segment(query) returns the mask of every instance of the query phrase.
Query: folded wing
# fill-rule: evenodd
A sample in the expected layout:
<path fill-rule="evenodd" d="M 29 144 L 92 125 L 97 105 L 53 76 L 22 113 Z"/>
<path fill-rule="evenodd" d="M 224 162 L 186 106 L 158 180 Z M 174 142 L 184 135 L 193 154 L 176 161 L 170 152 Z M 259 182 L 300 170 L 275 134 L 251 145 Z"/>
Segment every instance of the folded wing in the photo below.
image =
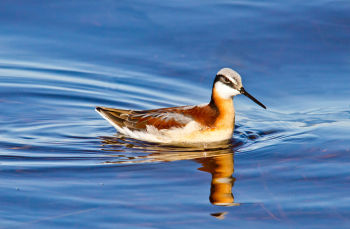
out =
<path fill-rule="evenodd" d="M 209 105 L 199 105 L 197 106 L 187 106 L 167 108 L 148 110 L 139 111 L 133 110 L 127 110 L 110 108 L 102 107 L 96 107 L 96 111 L 98 112 L 113 125 L 116 125 L 121 128 L 126 127 L 131 130 L 143 130 L 147 129 L 147 126 L 152 126 L 159 130 L 164 129 L 176 128 L 180 128 L 186 126 L 189 122 L 194 121 L 206 127 L 212 127 L 214 124 L 219 114 L 218 110 L 213 108 Z"/>
<path fill-rule="evenodd" d="M 160 130 L 161 129 L 179 128 L 184 126 L 188 123 L 193 120 L 190 116 L 182 114 L 178 109 L 174 109 L 168 108 L 164 109 L 150 110 L 143 111 L 129 110 L 116 109 L 103 107 L 96 107 L 96 111 L 98 112 L 105 118 L 114 125 L 121 127 L 126 127 L 131 130 L 143 130 L 147 128 L 147 126 L 152 126 Z"/>

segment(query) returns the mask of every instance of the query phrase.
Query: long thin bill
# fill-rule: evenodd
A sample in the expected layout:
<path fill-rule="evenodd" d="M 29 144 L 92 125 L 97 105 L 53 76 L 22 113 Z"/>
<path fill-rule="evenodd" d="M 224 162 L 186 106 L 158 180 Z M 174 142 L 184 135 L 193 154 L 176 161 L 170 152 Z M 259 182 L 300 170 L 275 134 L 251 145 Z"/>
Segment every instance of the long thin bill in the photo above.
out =
<path fill-rule="evenodd" d="M 266 109 L 266 106 L 264 105 L 251 95 L 242 87 L 240 90 L 241 94 L 245 95 L 246 96 L 252 100 L 263 108 Z"/>

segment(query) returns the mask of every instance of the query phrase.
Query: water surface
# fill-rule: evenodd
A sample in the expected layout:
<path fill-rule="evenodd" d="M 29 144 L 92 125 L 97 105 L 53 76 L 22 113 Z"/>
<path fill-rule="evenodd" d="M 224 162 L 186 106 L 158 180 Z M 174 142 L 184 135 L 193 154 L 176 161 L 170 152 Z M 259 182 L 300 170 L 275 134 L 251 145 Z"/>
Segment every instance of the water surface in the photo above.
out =
<path fill-rule="evenodd" d="M 303 228 L 349 228 L 350 199 L 349 195 L 350 175 L 350 48 L 349 3 L 345 1 L 271 1 L 267 3 L 256 1 L 201 1 L 151 2 L 75 1 L 44 2 L 34 1 L 1 1 L 0 9 L 0 228 L 77 228 L 233 228 Z M 165 146 L 143 142 L 119 136 L 114 129 L 93 110 L 95 106 L 117 107 L 127 109 L 144 109 L 205 103 L 209 100 L 212 81 L 217 71 L 223 67 L 235 68 L 242 75 L 245 88 L 269 108 L 265 111 L 243 96 L 235 98 L 237 113 L 234 137 L 229 143 L 213 148 L 189 148 Z"/>

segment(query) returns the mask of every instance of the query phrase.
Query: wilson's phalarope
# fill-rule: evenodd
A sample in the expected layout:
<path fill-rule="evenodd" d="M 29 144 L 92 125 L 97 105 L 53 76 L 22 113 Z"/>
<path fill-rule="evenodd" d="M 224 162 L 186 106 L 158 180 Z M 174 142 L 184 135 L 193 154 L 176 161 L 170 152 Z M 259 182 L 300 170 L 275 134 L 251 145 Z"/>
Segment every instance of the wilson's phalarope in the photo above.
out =
<path fill-rule="evenodd" d="M 235 120 L 235 110 L 233 104 L 233 97 L 239 94 L 243 94 L 265 109 L 265 106 L 243 89 L 240 75 L 235 71 L 229 68 L 223 68 L 217 74 L 213 84 L 211 100 L 208 104 L 193 106 L 188 106 L 174 107 L 140 111 L 134 110 L 126 110 L 102 107 L 96 107 L 96 111 L 116 128 L 121 133 L 136 139 L 154 142 L 165 143 L 189 143 L 214 142 L 226 140 L 231 138 L 233 133 Z"/>

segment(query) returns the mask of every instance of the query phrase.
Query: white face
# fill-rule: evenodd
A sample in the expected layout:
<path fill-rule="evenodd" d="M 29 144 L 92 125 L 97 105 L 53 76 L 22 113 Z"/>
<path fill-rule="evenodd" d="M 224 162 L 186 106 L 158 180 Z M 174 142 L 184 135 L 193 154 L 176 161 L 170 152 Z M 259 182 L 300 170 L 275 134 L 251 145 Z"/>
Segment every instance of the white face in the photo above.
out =
<path fill-rule="evenodd" d="M 216 82 L 214 86 L 216 90 L 217 91 L 219 96 L 224 99 L 228 99 L 241 93 L 237 90 L 219 81 L 217 82 Z"/>
<path fill-rule="evenodd" d="M 224 99 L 228 99 L 239 94 L 241 94 L 240 89 L 241 91 L 242 85 L 241 76 L 236 72 L 233 70 L 229 68 L 223 68 L 217 73 L 214 83 L 215 81 L 214 87 L 218 95 L 219 96 Z"/>

